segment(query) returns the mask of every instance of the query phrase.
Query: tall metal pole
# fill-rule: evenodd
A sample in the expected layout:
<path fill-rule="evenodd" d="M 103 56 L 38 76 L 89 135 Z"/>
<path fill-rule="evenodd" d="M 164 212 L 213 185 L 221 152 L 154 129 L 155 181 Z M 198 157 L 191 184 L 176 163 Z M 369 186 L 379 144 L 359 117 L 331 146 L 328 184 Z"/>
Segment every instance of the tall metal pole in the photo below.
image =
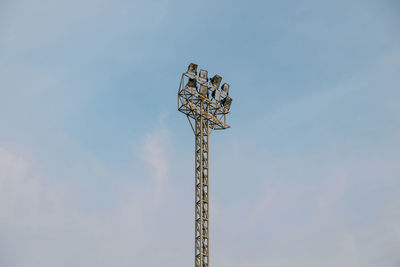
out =
<path fill-rule="evenodd" d="M 208 83 L 207 72 L 197 76 L 197 65 L 192 63 L 187 72 L 183 72 L 178 92 L 178 110 L 186 115 L 193 131 L 195 136 L 195 267 L 209 267 L 209 137 L 212 131 L 217 130 L 224 130 L 230 128 L 226 123 L 226 115 L 230 113 L 229 111 L 232 100 L 228 95 L 229 85 L 225 83 L 220 90 L 219 85 L 222 78 L 218 74 L 210 79 L 211 83 Z"/>
<path fill-rule="evenodd" d="M 209 133 L 210 135 L 209 126 L 209 121 L 203 118 L 202 112 L 208 112 L 208 104 L 201 101 L 200 105 L 201 109 L 200 114 L 197 115 L 195 121 L 195 267 L 209 267 Z"/>

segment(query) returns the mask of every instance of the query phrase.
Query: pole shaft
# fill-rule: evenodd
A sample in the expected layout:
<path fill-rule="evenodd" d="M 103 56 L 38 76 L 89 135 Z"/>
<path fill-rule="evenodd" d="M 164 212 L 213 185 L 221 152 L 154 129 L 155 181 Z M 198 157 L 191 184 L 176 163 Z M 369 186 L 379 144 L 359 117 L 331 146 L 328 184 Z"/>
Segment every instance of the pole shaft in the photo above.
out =
<path fill-rule="evenodd" d="M 209 267 L 209 137 L 210 133 L 209 128 L 209 120 L 202 113 L 209 113 L 209 106 L 207 102 L 201 101 L 200 105 L 201 107 L 200 112 L 196 115 L 195 124 L 195 267 Z"/>

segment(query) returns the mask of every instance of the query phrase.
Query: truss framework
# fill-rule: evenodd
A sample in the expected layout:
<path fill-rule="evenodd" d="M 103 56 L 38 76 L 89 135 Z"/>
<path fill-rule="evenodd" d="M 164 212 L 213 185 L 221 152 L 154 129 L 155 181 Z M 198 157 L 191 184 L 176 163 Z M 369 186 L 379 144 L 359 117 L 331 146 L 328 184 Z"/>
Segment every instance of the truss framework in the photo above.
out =
<path fill-rule="evenodd" d="M 230 112 L 223 107 L 214 99 L 210 99 L 200 94 L 197 87 L 189 87 L 186 85 L 189 78 L 196 79 L 197 83 L 207 86 L 209 92 L 217 89 L 205 81 L 199 78 L 191 73 L 187 72 L 182 74 L 178 95 L 178 110 L 186 115 L 194 133 L 195 137 L 195 267 L 209 267 L 209 136 L 213 130 L 223 130 L 231 127 L 226 124 L 226 116 Z M 221 92 L 222 96 L 225 93 Z"/>
<path fill-rule="evenodd" d="M 178 110 L 186 115 L 192 120 L 196 120 L 196 116 L 199 115 L 210 122 L 209 127 L 211 130 L 223 130 L 231 127 L 226 124 L 226 115 L 231 112 L 223 107 L 214 99 L 210 99 L 202 95 L 198 92 L 197 88 L 191 87 L 186 86 L 187 82 L 189 78 L 195 79 L 198 83 L 206 86 L 209 88 L 209 92 L 216 90 L 214 87 L 207 82 L 188 72 L 182 74 L 182 76 L 178 93 Z M 208 110 L 201 109 L 200 101 L 202 101 L 208 106 Z M 221 92 L 221 96 L 226 96 L 225 92 Z M 191 124 L 193 131 L 194 129 L 191 120 L 188 120 Z"/>
<path fill-rule="evenodd" d="M 210 121 L 203 118 L 203 116 L 197 115 L 195 122 L 195 267 L 204 267 L 209 266 L 209 133 L 210 135 L 209 127 Z M 208 110 L 208 105 L 202 101 L 199 103 L 203 110 Z"/>

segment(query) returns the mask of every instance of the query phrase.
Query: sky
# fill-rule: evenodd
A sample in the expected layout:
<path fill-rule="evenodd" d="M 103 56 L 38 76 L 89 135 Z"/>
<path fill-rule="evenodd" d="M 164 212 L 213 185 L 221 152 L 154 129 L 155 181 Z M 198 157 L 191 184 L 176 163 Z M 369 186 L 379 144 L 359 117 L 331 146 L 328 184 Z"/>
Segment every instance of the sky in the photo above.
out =
<path fill-rule="evenodd" d="M 231 85 L 230 94 L 233 99 L 228 130 L 213 132 L 210 141 L 210 266 L 251 267 L 400 267 L 400 261 L 400 3 L 394 0 L 276 1 L 88 0 L 0 0 L 0 267 L 63 267 L 112 266 L 181 267 L 194 265 L 194 136 L 185 116 L 177 111 L 177 93 L 180 76 L 193 61 L 212 75 L 217 73 Z"/>

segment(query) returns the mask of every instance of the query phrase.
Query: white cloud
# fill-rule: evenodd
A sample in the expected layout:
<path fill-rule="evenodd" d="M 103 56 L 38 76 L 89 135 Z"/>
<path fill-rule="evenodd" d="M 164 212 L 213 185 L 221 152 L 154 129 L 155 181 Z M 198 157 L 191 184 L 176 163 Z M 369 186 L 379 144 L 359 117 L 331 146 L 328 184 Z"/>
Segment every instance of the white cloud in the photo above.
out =
<path fill-rule="evenodd" d="M 15 155 L 4 148 L 0 147 L 0 211 L 1 209 L 0 218 L 2 223 L 10 225 L 24 223 L 37 213 L 40 205 L 40 188 L 41 190 L 40 180 L 31 171 L 30 163 L 21 157 Z"/>
<path fill-rule="evenodd" d="M 151 170 L 152 176 L 154 180 L 154 186 L 155 190 L 154 195 L 154 200 L 157 204 L 165 191 L 166 181 L 168 173 L 168 150 L 171 149 L 169 132 L 165 129 L 161 129 L 161 130 L 147 134 L 143 140 L 143 146 L 141 150 L 141 157 Z"/>
<path fill-rule="evenodd" d="M 274 159 L 268 158 L 271 163 L 267 166 L 283 166 L 269 171 L 267 176 L 262 172 L 251 172 L 248 177 L 255 178 L 255 175 L 264 175 L 264 185 L 262 190 L 254 188 L 253 192 L 261 192 L 250 199 L 241 198 L 236 192 L 232 192 L 232 204 L 225 207 L 224 220 L 214 232 L 218 238 L 218 243 L 213 255 L 218 266 L 279 266 L 283 267 L 294 266 L 347 266 L 351 267 L 384 266 L 396 267 L 400 259 L 396 251 L 400 244 L 397 228 L 400 218 L 398 208 L 400 188 L 398 182 L 399 174 L 396 161 L 390 153 L 381 158 L 379 151 L 370 151 L 365 156 L 355 155 L 351 160 L 339 158 L 331 158 L 328 164 L 307 168 L 299 175 L 296 165 L 308 166 L 308 161 L 317 162 L 316 158 L 321 156 L 322 152 L 310 157 Z M 249 169 L 248 162 L 263 166 L 264 159 L 258 155 L 252 156 L 244 153 L 243 157 L 248 160 L 241 159 L 231 163 L 231 167 L 240 164 Z M 296 178 L 300 179 L 305 178 L 300 182 L 292 180 Z M 247 181 L 247 177 L 241 177 Z"/>
<path fill-rule="evenodd" d="M 16 266 L 20 267 L 53 266 L 167 266 L 183 266 L 182 262 L 189 260 L 191 249 L 187 246 L 183 250 L 186 256 L 181 257 L 182 249 L 181 245 L 186 237 L 178 232 L 183 230 L 190 231 L 192 227 L 187 227 L 179 222 L 178 207 L 167 191 L 168 163 L 168 150 L 170 146 L 169 130 L 161 129 L 148 133 L 143 137 L 141 145 L 137 150 L 148 171 L 144 178 L 152 182 L 145 184 L 138 183 L 136 177 L 140 171 L 134 169 L 130 174 L 132 179 L 119 186 L 115 205 L 105 209 L 89 209 L 82 204 L 82 196 L 76 198 L 76 194 L 71 187 L 64 187 L 51 177 L 46 177 L 34 166 L 34 162 L 22 156 L 17 152 L 0 147 L 0 236 L 2 236 L 0 243 L 1 266 L 7 267 Z M 87 199 L 93 193 L 88 192 Z M 88 190 L 96 190 L 95 186 Z M 134 164 L 137 168 L 141 164 Z M 108 174 L 113 178 L 113 173 Z"/>

